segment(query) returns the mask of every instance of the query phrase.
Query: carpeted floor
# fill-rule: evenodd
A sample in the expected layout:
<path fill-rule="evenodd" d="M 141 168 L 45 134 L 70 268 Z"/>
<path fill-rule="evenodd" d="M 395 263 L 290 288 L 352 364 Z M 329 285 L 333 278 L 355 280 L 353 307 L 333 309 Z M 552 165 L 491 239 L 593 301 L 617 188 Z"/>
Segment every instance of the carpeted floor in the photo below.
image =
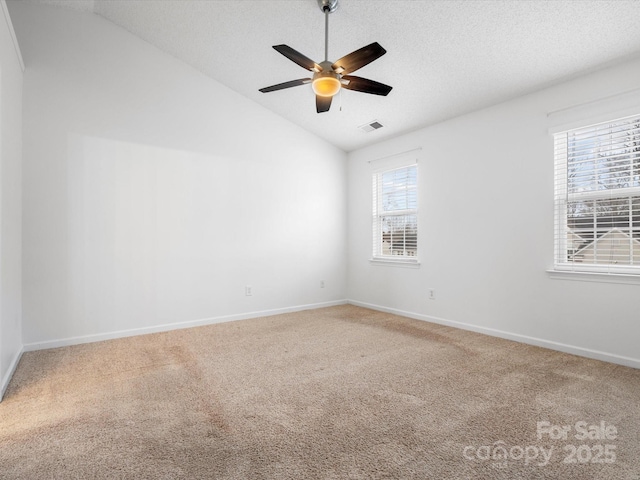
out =
<path fill-rule="evenodd" d="M 111 478 L 188 479 L 488 479 L 640 480 L 640 371 L 352 306 L 334 307 L 24 354 L 0 408 L 0 478 L 35 479 Z"/>

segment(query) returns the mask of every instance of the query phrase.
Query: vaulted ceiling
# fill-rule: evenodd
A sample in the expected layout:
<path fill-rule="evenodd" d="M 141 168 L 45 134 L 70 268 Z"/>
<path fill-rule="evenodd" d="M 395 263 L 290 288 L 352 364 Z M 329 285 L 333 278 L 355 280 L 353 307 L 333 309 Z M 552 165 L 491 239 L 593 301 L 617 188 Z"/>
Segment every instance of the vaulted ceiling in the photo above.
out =
<path fill-rule="evenodd" d="M 271 45 L 286 44 L 318 62 L 324 58 L 324 16 L 315 0 L 37 0 L 43 3 L 84 10 L 100 15 L 189 64 L 223 84 L 347 151 L 516 97 L 640 54 L 640 0 L 599 1 L 595 0 L 339 0 L 338 10 L 329 17 L 329 59 L 334 60 L 377 40 L 388 53 L 355 74 L 393 86 L 391 93 L 385 97 L 344 90 L 337 95 L 329 112 L 317 114 L 310 84 L 266 94 L 259 92 L 259 88 L 309 75 L 306 71 L 272 49 Z M 384 127 L 366 134 L 358 127 L 376 120 Z"/>

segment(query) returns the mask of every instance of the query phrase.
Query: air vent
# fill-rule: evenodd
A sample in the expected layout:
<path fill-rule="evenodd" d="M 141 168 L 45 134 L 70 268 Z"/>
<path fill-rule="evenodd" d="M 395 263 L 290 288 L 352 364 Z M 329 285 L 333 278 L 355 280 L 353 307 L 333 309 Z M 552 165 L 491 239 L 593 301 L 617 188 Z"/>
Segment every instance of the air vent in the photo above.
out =
<path fill-rule="evenodd" d="M 359 128 L 365 132 L 371 132 L 375 130 L 379 129 L 383 127 L 383 125 L 376 120 L 375 120 L 363 125 L 362 125 L 357 128 Z"/>

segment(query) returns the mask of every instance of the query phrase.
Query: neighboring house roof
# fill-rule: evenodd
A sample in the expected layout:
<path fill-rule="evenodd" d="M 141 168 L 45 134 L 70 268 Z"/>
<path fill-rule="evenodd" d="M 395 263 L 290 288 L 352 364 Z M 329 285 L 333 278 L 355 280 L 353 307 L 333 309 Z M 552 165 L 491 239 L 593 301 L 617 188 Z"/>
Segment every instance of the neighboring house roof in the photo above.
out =
<path fill-rule="evenodd" d="M 573 232 L 573 231 L 569 230 L 567 233 L 567 240 L 574 250 L 577 250 L 581 248 L 587 244 L 587 243 L 584 238 Z"/>
<path fill-rule="evenodd" d="M 572 256 L 575 261 L 586 261 L 586 263 L 598 263 L 598 259 L 606 259 L 606 263 L 618 263 L 610 260 L 618 258 L 629 258 L 633 256 L 633 263 L 640 263 L 640 241 L 621 230 L 616 227 L 599 236 L 596 240 L 590 241 L 576 251 Z M 594 260 L 590 262 L 587 260 Z"/>
<path fill-rule="evenodd" d="M 417 250 L 417 232 L 413 231 L 407 231 L 403 234 L 401 233 L 399 234 L 383 233 L 382 238 L 382 242 L 392 243 L 392 248 L 396 249 Z"/>
<path fill-rule="evenodd" d="M 598 241 L 612 232 L 618 232 L 625 235 L 628 240 L 629 236 L 628 229 L 629 229 L 630 219 L 628 214 L 621 214 L 617 215 L 599 215 L 595 217 L 592 215 L 581 215 L 571 216 L 567 219 L 568 233 L 567 239 L 575 255 L 592 245 L 596 238 Z M 632 215 L 631 224 L 634 230 L 631 234 L 634 239 L 640 240 L 640 213 L 634 212 Z"/>
<path fill-rule="evenodd" d="M 629 214 L 622 215 L 598 216 L 595 218 L 592 216 L 583 215 L 567 218 L 567 224 L 572 233 L 590 241 L 592 240 L 593 232 L 596 227 L 597 220 L 597 227 L 600 232 L 599 237 L 614 229 L 624 232 L 629 226 Z M 634 238 L 640 238 L 640 213 L 635 212 L 632 216 L 632 226 L 638 230 L 633 233 Z M 580 235 L 581 231 L 590 232 L 586 238 Z M 608 229 L 604 231 L 601 229 Z"/>

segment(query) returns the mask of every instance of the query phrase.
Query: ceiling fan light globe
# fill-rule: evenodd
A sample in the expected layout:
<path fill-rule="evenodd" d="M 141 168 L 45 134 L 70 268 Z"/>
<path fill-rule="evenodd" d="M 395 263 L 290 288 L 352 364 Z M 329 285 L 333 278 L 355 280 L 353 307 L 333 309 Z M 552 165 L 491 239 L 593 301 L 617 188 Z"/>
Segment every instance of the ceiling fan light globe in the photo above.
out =
<path fill-rule="evenodd" d="M 341 86 L 341 82 L 336 78 L 332 76 L 322 76 L 324 77 L 319 77 L 313 80 L 312 85 L 313 90 L 315 93 L 317 95 L 325 97 L 331 97 L 335 95 L 340 90 Z"/>

